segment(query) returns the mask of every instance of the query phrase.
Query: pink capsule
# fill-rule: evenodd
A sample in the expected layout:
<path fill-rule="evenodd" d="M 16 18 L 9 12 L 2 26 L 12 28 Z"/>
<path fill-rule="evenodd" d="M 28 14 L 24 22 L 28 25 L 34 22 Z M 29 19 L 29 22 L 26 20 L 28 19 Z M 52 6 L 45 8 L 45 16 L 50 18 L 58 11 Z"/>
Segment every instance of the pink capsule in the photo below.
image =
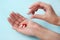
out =
<path fill-rule="evenodd" d="M 26 27 L 28 25 L 26 24 L 21 24 Z"/>
<path fill-rule="evenodd" d="M 25 28 L 27 25 L 28 24 L 21 24 L 19 28 Z"/>

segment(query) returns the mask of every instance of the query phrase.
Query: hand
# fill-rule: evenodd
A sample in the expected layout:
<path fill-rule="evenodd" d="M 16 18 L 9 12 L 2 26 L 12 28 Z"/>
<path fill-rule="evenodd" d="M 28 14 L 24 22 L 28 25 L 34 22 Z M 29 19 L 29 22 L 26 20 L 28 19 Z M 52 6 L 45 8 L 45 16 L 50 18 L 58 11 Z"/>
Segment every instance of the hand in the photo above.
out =
<path fill-rule="evenodd" d="M 33 18 L 41 19 L 53 24 L 58 25 L 60 26 L 60 19 L 56 14 L 51 6 L 51 5 L 41 2 L 36 2 L 38 3 L 34 3 L 30 8 L 30 11 L 27 13 L 32 14 L 33 14 L 32 17 Z M 36 14 L 34 13 L 39 9 L 43 9 L 45 12 L 45 14 L 44 15 Z"/>
<path fill-rule="evenodd" d="M 46 29 L 47 28 L 44 28 L 40 25 L 34 22 L 32 22 L 32 21 L 25 18 L 19 14 L 17 14 L 13 12 L 9 15 L 11 16 L 8 18 L 9 23 L 12 25 L 12 28 L 21 33 L 22 33 L 26 35 L 35 36 L 41 39 L 46 40 L 59 40 L 60 39 L 59 36 L 60 34 L 57 34 L 51 31 Z"/>
<path fill-rule="evenodd" d="M 10 18 L 9 16 L 8 20 L 12 26 L 12 28 L 19 32 L 24 33 L 22 34 L 30 35 L 34 36 L 36 34 L 34 32 L 38 30 L 39 26 L 37 23 L 30 21 L 25 18 L 19 14 L 17 14 L 13 12 L 10 14 Z M 24 24 L 26 25 L 23 25 Z"/>

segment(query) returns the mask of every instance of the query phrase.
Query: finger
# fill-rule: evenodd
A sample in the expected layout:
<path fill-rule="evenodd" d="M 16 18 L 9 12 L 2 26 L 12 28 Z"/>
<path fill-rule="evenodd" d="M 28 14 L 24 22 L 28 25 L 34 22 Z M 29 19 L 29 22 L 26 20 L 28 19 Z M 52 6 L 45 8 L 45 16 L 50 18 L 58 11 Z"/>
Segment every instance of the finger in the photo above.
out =
<path fill-rule="evenodd" d="M 35 14 L 36 15 L 32 15 L 31 18 L 35 18 L 45 20 L 47 18 L 43 15 Z"/>
<path fill-rule="evenodd" d="M 19 21 L 15 21 L 14 24 L 19 25 L 21 23 Z"/>
<path fill-rule="evenodd" d="M 12 21 L 14 21 L 13 26 L 15 24 L 19 24 L 18 20 L 17 22 L 18 18 L 17 13 L 16 15 L 13 11 L 10 16 Z"/>
<path fill-rule="evenodd" d="M 20 17 L 18 15 L 20 14 L 18 14 L 14 12 L 12 12 L 10 16 L 12 17 L 10 18 L 14 18 L 16 20 Z M 22 15 L 20 15 L 20 16 L 21 16 Z"/>
<path fill-rule="evenodd" d="M 18 17 L 23 19 L 24 21 L 25 17 L 24 17 L 18 13 L 17 14 Z"/>
<path fill-rule="evenodd" d="M 14 14 L 16 13 L 11 13 L 10 16 L 12 20 L 13 18 L 14 22 L 16 20 Z"/>
<path fill-rule="evenodd" d="M 39 3 L 37 2 L 35 3 L 31 6 L 28 8 L 30 9 L 29 13 L 32 14 L 33 14 L 33 12 L 37 11 L 39 8 Z"/>
<path fill-rule="evenodd" d="M 23 32 L 21 31 L 22 29 L 20 28 L 14 27 L 12 28 L 18 32 Z M 23 30 L 24 30 L 25 29 L 23 29 Z"/>
<path fill-rule="evenodd" d="M 18 19 L 16 13 L 12 12 L 15 13 L 11 15 L 15 18 L 16 21 Z"/>
<path fill-rule="evenodd" d="M 20 18 L 18 20 L 20 23 L 26 19 L 26 17 L 25 19 L 22 15 L 18 14 L 16 15 Z"/>
<path fill-rule="evenodd" d="M 16 20 L 20 18 L 23 18 L 23 16 L 17 13 L 14 14 L 14 15 L 16 19 Z"/>
<path fill-rule="evenodd" d="M 22 25 L 19 26 L 15 24 L 13 28 L 12 26 L 12 28 L 19 32 L 21 32 L 21 30 L 24 30 Z"/>
<path fill-rule="evenodd" d="M 31 7 L 28 13 L 29 14 L 35 14 L 35 12 L 40 8 L 36 5 L 33 5 L 32 9 Z"/>
<path fill-rule="evenodd" d="M 49 10 L 50 6 L 49 4 L 42 2 L 40 2 L 40 9 L 43 9 L 45 11 Z"/>
<path fill-rule="evenodd" d="M 10 18 L 8 18 L 9 23 L 13 26 L 14 21 Z"/>
<path fill-rule="evenodd" d="M 19 14 L 13 13 L 9 16 L 15 21 L 17 21 L 22 22 L 20 21 L 24 20 L 24 17 Z"/>
<path fill-rule="evenodd" d="M 35 12 L 35 10 L 34 12 L 31 8 L 28 13 L 29 14 L 34 14 Z"/>
<path fill-rule="evenodd" d="M 36 2 L 35 4 L 30 7 L 30 9 L 35 8 L 33 7 L 39 8 L 45 10 L 43 11 L 49 10 L 50 5 L 43 2 Z"/>
<path fill-rule="evenodd" d="M 20 15 L 16 13 L 15 15 L 17 16 L 15 16 L 17 20 L 18 19 L 21 18 L 17 15 Z"/>
<path fill-rule="evenodd" d="M 39 7 L 39 4 L 41 3 L 37 2 L 35 3 L 28 8 L 30 9 L 35 7 Z"/>
<path fill-rule="evenodd" d="M 14 25 L 12 28 L 17 31 L 20 32 L 20 31 L 17 25 Z"/>
<path fill-rule="evenodd" d="M 18 27 L 19 29 L 19 24 L 21 23 L 16 24 L 18 23 L 13 23 L 15 24 L 11 27 L 16 30 Z"/>
<path fill-rule="evenodd" d="M 22 18 L 21 19 L 21 15 L 17 14 L 13 14 L 12 16 L 11 14 L 11 17 L 13 20 L 21 22 Z"/>

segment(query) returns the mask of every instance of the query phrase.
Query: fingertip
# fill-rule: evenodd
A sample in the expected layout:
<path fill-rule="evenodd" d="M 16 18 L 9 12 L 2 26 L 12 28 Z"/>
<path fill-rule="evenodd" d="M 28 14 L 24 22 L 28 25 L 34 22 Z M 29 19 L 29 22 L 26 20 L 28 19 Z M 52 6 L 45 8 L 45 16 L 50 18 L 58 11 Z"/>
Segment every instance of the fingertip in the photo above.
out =
<path fill-rule="evenodd" d="M 11 25 L 11 20 L 8 16 L 8 21 Z"/>
<path fill-rule="evenodd" d="M 9 16 L 14 15 L 16 13 L 12 12 L 11 13 Z"/>
<path fill-rule="evenodd" d="M 28 14 L 27 12 L 28 15 L 31 14 L 31 10 L 29 10 Z"/>
<path fill-rule="evenodd" d="M 11 13 L 15 13 L 13 10 Z"/>
<path fill-rule="evenodd" d="M 10 15 L 15 15 L 16 14 L 13 10 Z"/>
<path fill-rule="evenodd" d="M 9 22 L 10 20 L 9 16 L 8 18 L 7 18 Z"/>
<path fill-rule="evenodd" d="M 27 13 L 29 15 L 32 13 Z"/>
<path fill-rule="evenodd" d="M 11 14 L 12 14 L 16 13 L 12 11 Z"/>
<path fill-rule="evenodd" d="M 30 6 L 29 9 L 30 9 L 34 7 Z"/>
<path fill-rule="evenodd" d="M 13 22 L 11 18 L 9 16 L 8 18 L 8 22 L 12 25 L 13 25 Z"/>
<path fill-rule="evenodd" d="M 12 27 L 12 29 L 16 30 L 16 27 Z"/>
<path fill-rule="evenodd" d="M 34 15 L 34 12 L 30 12 L 26 14 L 31 15 L 29 14 Z"/>
<path fill-rule="evenodd" d="M 31 7 L 28 8 L 31 9 Z"/>

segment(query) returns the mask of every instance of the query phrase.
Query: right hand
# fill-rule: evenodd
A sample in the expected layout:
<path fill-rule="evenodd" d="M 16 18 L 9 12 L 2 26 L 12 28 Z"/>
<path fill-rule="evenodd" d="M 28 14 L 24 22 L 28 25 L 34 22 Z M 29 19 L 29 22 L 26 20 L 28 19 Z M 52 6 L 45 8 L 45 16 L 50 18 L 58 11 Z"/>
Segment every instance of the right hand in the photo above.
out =
<path fill-rule="evenodd" d="M 30 7 L 30 11 L 27 13 L 32 14 L 33 14 L 32 17 L 33 18 L 41 19 L 53 24 L 58 25 L 60 26 L 60 18 L 58 18 L 58 17 L 51 6 L 51 5 L 41 2 L 37 2 L 35 3 Z M 45 12 L 45 14 L 44 15 L 36 14 L 34 13 L 39 9 L 43 9 Z"/>

